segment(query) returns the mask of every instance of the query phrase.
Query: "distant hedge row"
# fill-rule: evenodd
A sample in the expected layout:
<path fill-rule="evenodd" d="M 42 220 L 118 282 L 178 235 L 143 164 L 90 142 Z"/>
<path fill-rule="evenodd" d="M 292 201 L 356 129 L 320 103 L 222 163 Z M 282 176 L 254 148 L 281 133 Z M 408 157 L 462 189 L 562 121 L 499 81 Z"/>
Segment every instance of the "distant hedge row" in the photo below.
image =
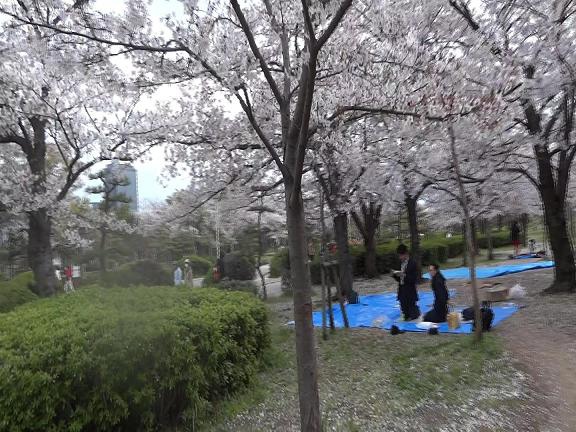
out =
<path fill-rule="evenodd" d="M 172 274 L 165 265 L 149 260 L 143 260 L 125 264 L 113 269 L 109 270 L 105 275 L 102 281 L 99 271 L 83 274 L 79 282 L 82 285 L 96 285 L 113 287 L 114 286 L 124 287 L 131 286 L 138 286 L 142 285 L 147 286 L 168 286 L 173 285 L 173 278 Z"/>
<path fill-rule="evenodd" d="M 199 424 L 210 417 L 212 404 L 227 397 L 250 383 L 258 370 L 262 356 L 270 341 L 265 306 L 249 294 L 211 289 L 181 290 L 153 287 L 86 289 L 69 295 L 37 301 L 0 316 L 0 431 L 151 431 L 183 424 Z"/>
<path fill-rule="evenodd" d="M 454 236 L 449 238 L 439 237 L 426 239 L 421 242 L 422 262 L 424 266 L 433 263 L 444 263 L 450 258 L 461 256 L 466 251 L 463 236 Z M 401 267 L 396 251 L 399 242 L 388 242 L 390 243 L 379 244 L 376 249 L 376 263 L 379 273 L 384 274 Z M 349 246 L 353 261 L 353 271 L 355 276 L 363 276 L 365 272 L 365 250 L 363 246 Z M 282 268 L 288 266 L 288 249 L 282 249 L 272 257 L 270 267 L 271 277 L 281 277 Z M 492 243 L 495 248 L 511 244 L 508 231 L 503 231 L 492 234 Z M 320 283 L 320 258 L 316 256 L 310 267 L 312 281 L 315 285 Z M 477 240 L 479 248 L 487 249 L 488 241 L 485 236 L 479 236 Z"/>

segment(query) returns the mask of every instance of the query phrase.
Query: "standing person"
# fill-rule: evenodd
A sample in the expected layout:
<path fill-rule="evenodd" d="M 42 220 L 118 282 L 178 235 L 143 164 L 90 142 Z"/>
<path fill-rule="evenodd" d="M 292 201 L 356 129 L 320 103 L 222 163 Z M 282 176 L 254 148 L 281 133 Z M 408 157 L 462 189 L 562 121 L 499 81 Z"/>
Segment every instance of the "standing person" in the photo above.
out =
<path fill-rule="evenodd" d="M 75 291 L 73 284 L 73 272 L 72 265 L 67 265 L 64 270 L 65 280 L 64 289 L 65 293 L 67 293 Z"/>
<path fill-rule="evenodd" d="M 193 279 L 193 273 L 189 259 L 186 259 L 184 265 L 185 265 L 184 278 L 184 283 L 189 287 L 193 288 L 194 284 Z"/>
<path fill-rule="evenodd" d="M 394 275 L 399 284 L 398 289 L 398 299 L 405 321 L 416 320 L 420 315 L 420 311 L 417 305 L 418 297 L 417 287 L 418 273 L 416 262 L 409 255 L 407 246 L 403 244 L 398 246 L 397 250 L 401 263 L 401 267 L 400 271 L 396 271 Z"/>
<path fill-rule="evenodd" d="M 182 276 L 182 271 L 180 267 L 179 266 L 175 269 L 174 274 L 174 284 L 175 286 L 179 286 L 183 283 Z"/>
<path fill-rule="evenodd" d="M 223 278 L 225 277 L 224 270 L 224 255 L 222 252 L 217 260 L 216 265 L 213 270 L 213 278 L 214 282 L 218 282 Z"/>
<path fill-rule="evenodd" d="M 62 280 L 62 276 L 61 271 L 59 266 L 55 266 L 55 277 L 58 282 L 59 286 Z"/>
<path fill-rule="evenodd" d="M 446 280 L 439 270 L 439 265 L 433 263 L 429 268 L 429 273 L 431 277 L 431 286 L 434 296 L 434 302 L 433 309 L 427 312 L 424 316 L 423 321 L 437 323 L 446 322 L 448 311 L 448 304 L 449 294 L 446 285 Z"/>
<path fill-rule="evenodd" d="M 311 241 L 309 241 L 308 244 L 308 252 L 307 250 L 309 262 L 311 262 L 314 260 L 315 254 L 315 250 L 314 243 Z"/>
<path fill-rule="evenodd" d="M 520 253 L 520 235 L 521 231 L 519 225 L 517 221 L 514 221 L 511 228 L 511 241 L 514 247 L 514 256 L 518 256 Z"/>

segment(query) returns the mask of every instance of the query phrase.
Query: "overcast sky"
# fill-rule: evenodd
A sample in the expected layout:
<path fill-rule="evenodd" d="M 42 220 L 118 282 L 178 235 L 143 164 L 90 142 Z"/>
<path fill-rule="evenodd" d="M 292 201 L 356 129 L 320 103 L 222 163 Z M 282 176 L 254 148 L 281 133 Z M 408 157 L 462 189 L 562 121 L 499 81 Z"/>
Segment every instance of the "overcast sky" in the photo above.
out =
<path fill-rule="evenodd" d="M 142 209 L 149 201 L 162 201 L 179 189 L 185 188 L 189 184 L 190 180 L 186 173 L 174 178 L 166 178 L 164 174 L 166 173 L 166 167 L 169 162 L 165 159 L 163 148 L 156 148 L 151 151 L 150 155 L 146 160 L 134 162 L 134 166 L 137 170 L 139 203 L 139 208 Z M 177 13 L 182 11 L 182 6 L 178 1 L 172 0 L 153 0 L 150 8 L 151 14 L 160 27 L 160 19 L 171 13 Z M 95 8 L 103 11 L 121 13 L 124 6 L 124 2 L 120 0 L 97 0 L 95 4 Z M 87 186 L 91 183 L 87 180 L 86 184 Z"/>

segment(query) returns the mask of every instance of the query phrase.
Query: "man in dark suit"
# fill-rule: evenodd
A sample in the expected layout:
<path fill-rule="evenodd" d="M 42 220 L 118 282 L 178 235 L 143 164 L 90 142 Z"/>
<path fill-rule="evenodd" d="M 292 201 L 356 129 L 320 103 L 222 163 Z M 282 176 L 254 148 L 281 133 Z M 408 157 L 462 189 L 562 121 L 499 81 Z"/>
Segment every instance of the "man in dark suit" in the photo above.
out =
<path fill-rule="evenodd" d="M 397 250 L 401 263 L 401 270 L 396 272 L 394 276 L 399 283 L 398 290 L 398 300 L 400 304 L 402 312 L 406 321 L 415 320 L 420 316 L 420 311 L 417 305 L 418 297 L 417 287 L 418 273 L 416 262 L 410 257 L 407 246 L 403 244 L 398 246 Z"/>

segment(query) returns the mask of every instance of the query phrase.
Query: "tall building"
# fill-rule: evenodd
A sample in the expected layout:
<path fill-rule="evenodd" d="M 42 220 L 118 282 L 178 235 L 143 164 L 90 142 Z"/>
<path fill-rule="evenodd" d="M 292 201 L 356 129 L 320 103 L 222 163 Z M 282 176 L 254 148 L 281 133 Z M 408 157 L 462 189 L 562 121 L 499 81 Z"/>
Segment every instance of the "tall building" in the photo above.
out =
<path fill-rule="evenodd" d="M 105 169 L 106 176 L 124 179 L 127 181 L 128 185 L 119 185 L 115 187 L 114 193 L 123 195 L 130 199 L 129 207 L 133 213 L 138 212 L 138 190 L 137 171 L 130 163 L 121 163 L 117 160 L 113 160 Z"/>

